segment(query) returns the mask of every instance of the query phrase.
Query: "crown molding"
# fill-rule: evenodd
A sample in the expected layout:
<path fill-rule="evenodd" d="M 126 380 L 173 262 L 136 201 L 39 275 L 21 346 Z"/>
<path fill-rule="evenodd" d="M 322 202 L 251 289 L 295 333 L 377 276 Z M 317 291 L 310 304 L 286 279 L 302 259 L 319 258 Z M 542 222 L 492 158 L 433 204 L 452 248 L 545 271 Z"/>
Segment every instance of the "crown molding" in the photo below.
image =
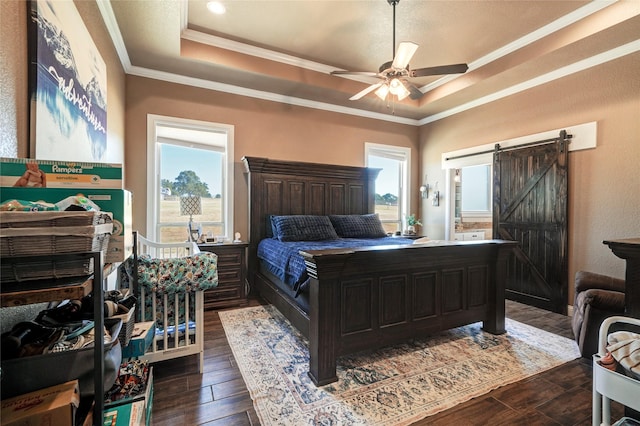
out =
<path fill-rule="evenodd" d="M 130 69 L 132 65 L 116 19 L 112 9 L 110 0 L 96 0 L 97 5 L 101 14 L 106 27 L 113 43 L 122 66 L 126 73 L 128 69 Z"/>
<path fill-rule="evenodd" d="M 197 78 L 134 66 L 131 66 L 126 74 L 197 87 L 205 89 L 218 91 L 231 94 L 298 106 L 373 119 L 415 126 L 419 125 L 419 120 L 364 110 L 288 96 L 276 93 L 256 90 Z"/>
<path fill-rule="evenodd" d="M 211 46 L 232 51 L 238 53 L 276 62 L 325 74 L 329 74 L 333 71 L 337 70 L 344 71 L 344 70 L 328 65 L 308 60 L 302 58 L 287 54 L 220 37 L 193 30 L 187 28 L 182 31 L 181 36 L 184 39 Z M 342 77 L 365 83 L 377 82 L 378 80 L 372 77 L 370 78 L 359 76 L 341 76 Z"/>
<path fill-rule="evenodd" d="M 472 71 L 499 59 L 543 38 L 548 36 L 573 24 L 617 2 L 619 0 L 596 0 L 524 36 L 468 64 L 469 67 L 468 72 Z M 425 93 L 463 76 L 463 74 L 458 75 L 448 75 L 421 87 L 420 90 Z"/>
<path fill-rule="evenodd" d="M 547 83 L 590 68 L 619 58 L 640 51 L 640 39 L 621 46 L 563 67 L 529 80 L 485 96 L 479 98 L 475 100 L 419 120 L 420 125 L 427 124 L 459 113 L 503 98 Z"/>

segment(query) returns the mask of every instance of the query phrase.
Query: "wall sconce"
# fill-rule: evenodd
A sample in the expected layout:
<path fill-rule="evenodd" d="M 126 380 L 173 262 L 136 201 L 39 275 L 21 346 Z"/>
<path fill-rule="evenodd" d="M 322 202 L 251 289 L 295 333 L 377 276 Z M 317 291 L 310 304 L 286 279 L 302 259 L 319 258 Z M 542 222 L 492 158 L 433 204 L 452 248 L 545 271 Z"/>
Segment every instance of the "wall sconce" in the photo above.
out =
<path fill-rule="evenodd" d="M 432 205 L 435 206 L 439 206 L 439 191 L 435 190 L 437 191 L 434 191 L 433 196 Z"/>
<path fill-rule="evenodd" d="M 429 185 L 427 184 L 423 184 L 425 185 L 420 186 L 419 191 L 420 189 L 421 196 L 423 199 L 427 199 L 429 194 L 428 195 L 429 189 Z"/>

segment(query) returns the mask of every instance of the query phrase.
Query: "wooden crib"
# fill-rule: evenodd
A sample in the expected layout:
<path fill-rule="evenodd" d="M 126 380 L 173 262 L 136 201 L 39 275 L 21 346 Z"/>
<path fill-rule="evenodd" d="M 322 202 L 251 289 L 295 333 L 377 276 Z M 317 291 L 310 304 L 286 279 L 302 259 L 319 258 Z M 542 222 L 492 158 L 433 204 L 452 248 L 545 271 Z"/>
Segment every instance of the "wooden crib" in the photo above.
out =
<path fill-rule="evenodd" d="M 159 243 L 149 240 L 134 231 L 134 251 L 132 259 L 132 290 L 138 299 L 136 310 L 137 322 L 154 321 L 156 325 L 154 338 L 151 347 L 142 358 L 154 362 L 192 355 L 198 355 L 199 372 L 203 373 L 204 349 L 204 294 L 205 289 L 217 286 L 217 257 L 212 253 L 201 253 L 194 242 L 174 243 Z M 189 291 L 164 291 L 166 286 L 161 286 L 158 282 L 148 283 L 156 278 L 150 278 L 147 274 L 139 277 L 139 266 L 147 261 L 167 260 L 159 264 L 158 269 L 164 269 L 165 263 L 187 259 L 194 259 L 195 255 L 202 256 L 199 265 L 207 268 L 206 275 L 198 274 L 190 275 L 187 285 Z M 159 277 L 157 281 L 162 281 L 171 278 L 171 273 L 156 271 Z M 142 256 L 147 254 L 149 259 Z"/>

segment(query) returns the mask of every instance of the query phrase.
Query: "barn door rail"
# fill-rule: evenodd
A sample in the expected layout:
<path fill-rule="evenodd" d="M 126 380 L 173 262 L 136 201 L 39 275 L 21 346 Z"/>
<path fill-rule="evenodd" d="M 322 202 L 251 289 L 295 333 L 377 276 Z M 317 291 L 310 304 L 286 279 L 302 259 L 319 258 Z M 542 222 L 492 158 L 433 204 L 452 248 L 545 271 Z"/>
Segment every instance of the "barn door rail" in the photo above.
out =
<path fill-rule="evenodd" d="M 557 142 L 557 141 L 562 140 L 570 142 L 571 138 L 574 137 L 570 134 L 567 134 L 566 130 L 561 130 L 559 136 L 559 137 L 547 139 L 525 143 L 508 147 L 501 147 L 500 144 L 496 144 L 494 149 L 471 153 L 454 156 L 445 158 L 446 161 L 469 157 L 491 153 L 495 153 L 502 152 L 510 150 L 518 149 L 531 146 L 540 145 Z"/>

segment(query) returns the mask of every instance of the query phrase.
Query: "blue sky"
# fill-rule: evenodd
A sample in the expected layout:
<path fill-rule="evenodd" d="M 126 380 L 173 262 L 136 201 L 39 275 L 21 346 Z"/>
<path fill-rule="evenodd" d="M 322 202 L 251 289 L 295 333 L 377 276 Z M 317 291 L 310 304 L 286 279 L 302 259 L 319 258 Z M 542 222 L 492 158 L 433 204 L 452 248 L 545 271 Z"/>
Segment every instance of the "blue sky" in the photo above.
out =
<path fill-rule="evenodd" d="M 394 160 L 391 160 L 380 157 L 370 156 L 368 160 L 368 166 L 374 168 L 380 168 L 384 169 L 380 172 L 376 181 L 376 193 L 382 195 L 389 193 L 398 196 L 398 176 L 399 178 L 398 162 Z"/>
<path fill-rule="evenodd" d="M 183 170 L 192 170 L 204 182 L 207 184 L 212 197 L 221 192 L 221 180 L 222 154 L 215 152 L 166 144 L 162 144 L 161 173 L 161 179 L 167 179 L 173 182 Z M 194 151 L 198 153 L 195 156 Z"/>

